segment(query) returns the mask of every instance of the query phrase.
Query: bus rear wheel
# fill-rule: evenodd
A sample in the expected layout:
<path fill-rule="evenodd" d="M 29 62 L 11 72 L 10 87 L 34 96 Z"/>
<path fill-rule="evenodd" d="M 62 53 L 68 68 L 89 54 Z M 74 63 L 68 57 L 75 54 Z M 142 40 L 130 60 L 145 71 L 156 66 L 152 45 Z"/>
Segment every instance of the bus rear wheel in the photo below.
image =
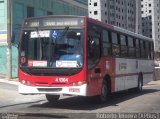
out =
<path fill-rule="evenodd" d="M 141 73 L 138 77 L 138 87 L 136 89 L 137 92 L 142 92 L 143 88 L 142 89 L 143 85 L 143 75 Z"/>
<path fill-rule="evenodd" d="M 59 99 L 60 95 L 52 95 L 46 94 L 46 99 L 47 99 L 49 103 L 54 103 L 55 102 Z"/>

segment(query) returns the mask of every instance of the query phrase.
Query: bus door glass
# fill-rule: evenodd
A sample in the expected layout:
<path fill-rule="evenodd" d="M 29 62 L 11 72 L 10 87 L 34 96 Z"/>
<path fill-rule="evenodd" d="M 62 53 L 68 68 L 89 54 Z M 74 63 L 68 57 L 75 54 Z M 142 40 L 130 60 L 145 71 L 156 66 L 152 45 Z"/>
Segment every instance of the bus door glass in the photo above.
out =
<path fill-rule="evenodd" d="M 100 50 L 100 33 L 96 32 L 93 30 L 94 31 L 89 31 L 87 45 L 88 43 L 88 55 L 87 53 L 88 57 L 88 67 L 89 69 L 94 67 L 98 62 L 100 58 L 100 53 L 101 55 Z"/>

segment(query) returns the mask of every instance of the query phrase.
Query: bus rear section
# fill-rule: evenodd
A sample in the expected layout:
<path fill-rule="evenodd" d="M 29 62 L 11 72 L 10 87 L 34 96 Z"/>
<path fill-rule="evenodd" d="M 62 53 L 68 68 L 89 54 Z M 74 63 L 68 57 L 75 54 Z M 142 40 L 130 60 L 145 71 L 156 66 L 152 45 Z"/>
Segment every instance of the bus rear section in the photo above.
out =
<path fill-rule="evenodd" d="M 87 75 L 89 80 L 88 91 L 88 95 L 92 96 L 99 95 L 100 100 L 105 101 L 107 100 L 108 96 L 112 93 L 120 91 L 132 89 L 141 93 L 143 85 L 144 85 L 153 80 L 154 66 L 154 50 L 153 39 L 125 30 L 121 28 L 104 23 L 93 19 L 88 18 L 87 31 L 87 71 L 88 69 Z"/>
<path fill-rule="evenodd" d="M 20 41 L 19 56 L 19 69 L 18 71 L 20 84 L 19 87 L 19 93 L 24 94 L 45 94 L 48 100 L 54 99 L 58 99 L 59 95 L 62 94 L 74 95 L 87 96 L 87 89 L 86 66 L 86 60 L 85 54 L 86 50 L 85 37 L 86 33 L 85 32 L 85 17 L 57 16 L 51 17 L 43 17 L 26 19 L 23 24 L 21 37 Z"/>

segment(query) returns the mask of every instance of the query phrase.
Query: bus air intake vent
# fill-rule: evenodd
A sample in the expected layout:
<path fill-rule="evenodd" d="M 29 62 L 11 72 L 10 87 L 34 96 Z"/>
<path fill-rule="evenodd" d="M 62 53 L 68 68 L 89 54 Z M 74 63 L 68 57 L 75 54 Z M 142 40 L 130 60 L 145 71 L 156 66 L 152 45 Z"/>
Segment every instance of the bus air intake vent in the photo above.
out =
<path fill-rule="evenodd" d="M 62 88 L 38 88 L 38 91 L 43 92 L 57 92 L 62 91 Z"/>

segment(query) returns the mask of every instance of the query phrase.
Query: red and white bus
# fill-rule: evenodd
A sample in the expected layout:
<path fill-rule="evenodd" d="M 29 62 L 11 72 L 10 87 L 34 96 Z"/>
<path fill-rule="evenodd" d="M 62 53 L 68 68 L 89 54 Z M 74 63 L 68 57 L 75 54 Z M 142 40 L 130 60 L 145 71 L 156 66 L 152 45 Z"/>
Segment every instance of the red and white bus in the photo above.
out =
<path fill-rule="evenodd" d="M 19 93 L 24 94 L 46 94 L 47 101 L 54 101 L 58 100 L 61 94 L 84 96 L 99 96 L 102 101 L 106 101 L 109 94 L 119 91 L 130 89 L 142 90 L 142 86 L 153 79 L 154 61 L 153 39 L 122 29 L 118 27 L 107 24 L 87 17 L 77 16 L 49 16 L 47 17 L 39 17 L 26 19 L 23 24 L 20 38 L 19 55 L 19 82 L 20 80 L 19 89 Z"/>

